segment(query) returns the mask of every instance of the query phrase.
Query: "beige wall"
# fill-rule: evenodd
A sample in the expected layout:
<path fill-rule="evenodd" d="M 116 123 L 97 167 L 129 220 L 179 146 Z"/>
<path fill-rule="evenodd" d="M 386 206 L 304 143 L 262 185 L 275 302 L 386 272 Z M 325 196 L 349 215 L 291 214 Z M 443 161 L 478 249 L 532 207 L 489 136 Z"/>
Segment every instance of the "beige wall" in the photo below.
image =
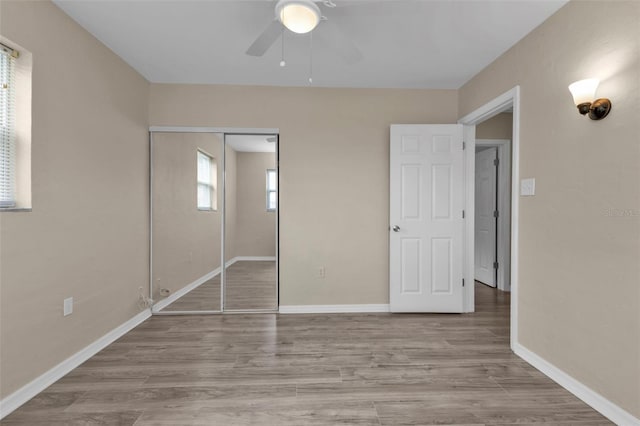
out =
<path fill-rule="evenodd" d="M 237 159 L 237 215 L 236 256 L 276 256 L 276 212 L 266 210 L 266 169 L 276 169 L 275 153 L 238 152 Z"/>
<path fill-rule="evenodd" d="M 222 161 L 223 147 L 221 138 L 216 134 L 193 133 L 154 133 L 153 164 L 153 264 L 154 300 L 160 300 L 159 288 L 166 288 L 174 292 L 220 267 L 222 207 L 222 192 L 223 166 Z M 198 150 L 202 150 L 213 158 L 217 167 L 216 189 L 217 211 L 202 211 L 197 209 L 197 163 L 196 159 Z"/>
<path fill-rule="evenodd" d="M 463 87 L 459 94 L 461 117 L 516 85 L 521 87 L 520 173 L 523 178 L 536 177 L 536 196 L 519 199 L 519 339 L 524 346 L 636 416 L 640 417 L 640 180 L 640 122 L 637 115 L 640 102 L 640 1 L 595 2 L 572 1 Z M 612 113 L 602 121 L 592 121 L 578 114 L 567 87 L 571 82 L 593 76 L 602 79 L 597 95 L 610 98 L 613 104 Z"/>
<path fill-rule="evenodd" d="M 140 312 L 137 289 L 148 284 L 148 160 L 147 156 L 148 96 L 149 85 L 143 78 L 50 2 L 0 1 L 0 30 L 4 36 L 33 53 L 32 156 L 33 212 L 0 212 L 0 397 L 5 397 Z M 63 298 L 74 297 L 74 314 L 65 318 L 62 314 Z"/>
<path fill-rule="evenodd" d="M 451 90 L 330 89 L 152 84 L 150 98 L 150 120 L 153 125 L 248 127 L 280 128 L 280 300 L 282 305 L 323 304 L 388 303 L 388 279 L 389 125 L 393 123 L 454 123 L 457 118 L 457 92 Z M 319 266 L 326 267 L 326 279 L 315 278 Z"/>
<path fill-rule="evenodd" d="M 476 139 L 499 139 L 512 140 L 512 129 L 513 113 L 501 113 L 481 123 L 476 126 Z"/>

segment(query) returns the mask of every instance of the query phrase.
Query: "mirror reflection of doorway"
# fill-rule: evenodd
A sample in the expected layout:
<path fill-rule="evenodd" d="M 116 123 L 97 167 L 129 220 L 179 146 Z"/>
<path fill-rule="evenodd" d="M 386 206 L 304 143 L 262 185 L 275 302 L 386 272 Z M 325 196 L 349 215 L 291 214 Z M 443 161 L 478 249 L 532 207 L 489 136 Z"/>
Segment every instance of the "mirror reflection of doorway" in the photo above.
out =
<path fill-rule="evenodd" d="M 151 154 L 151 244 L 150 297 L 154 314 L 208 314 L 228 311 L 257 312 L 276 312 L 278 307 L 277 260 L 278 177 L 277 172 L 277 133 L 232 135 L 203 128 L 152 128 L 150 140 Z"/>
<path fill-rule="evenodd" d="M 225 189 L 225 259 L 226 263 L 224 297 L 225 311 L 276 311 L 278 306 L 277 293 L 276 243 L 277 221 L 277 162 L 276 157 L 277 135 L 267 135 L 226 134 L 225 139 L 225 168 L 226 172 Z"/>

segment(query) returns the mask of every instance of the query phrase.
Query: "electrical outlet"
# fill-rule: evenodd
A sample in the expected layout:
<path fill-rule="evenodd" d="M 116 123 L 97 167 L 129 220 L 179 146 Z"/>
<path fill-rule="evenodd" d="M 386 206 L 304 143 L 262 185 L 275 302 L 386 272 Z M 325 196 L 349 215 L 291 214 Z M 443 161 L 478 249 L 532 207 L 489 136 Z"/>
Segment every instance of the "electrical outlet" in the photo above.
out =
<path fill-rule="evenodd" d="M 63 300 L 63 316 L 67 316 L 73 313 L 73 297 L 71 297 Z"/>
<path fill-rule="evenodd" d="M 324 266 L 322 266 L 318 268 L 317 273 L 317 277 L 320 278 L 325 278 L 326 274 L 326 271 Z"/>

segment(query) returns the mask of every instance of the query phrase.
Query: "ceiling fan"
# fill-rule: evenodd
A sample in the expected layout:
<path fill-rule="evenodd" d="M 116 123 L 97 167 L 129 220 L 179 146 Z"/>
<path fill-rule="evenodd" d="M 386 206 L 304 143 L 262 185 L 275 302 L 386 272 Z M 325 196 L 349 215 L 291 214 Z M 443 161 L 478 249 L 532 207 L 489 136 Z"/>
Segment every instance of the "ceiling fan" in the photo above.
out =
<path fill-rule="evenodd" d="M 363 55 L 356 45 L 347 37 L 343 33 L 335 23 L 324 16 L 318 4 L 321 4 L 324 8 L 333 9 L 337 5 L 331 0 L 314 1 L 310 0 L 279 0 L 275 6 L 275 17 L 251 45 L 245 53 L 250 56 L 263 56 L 282 34 L 283 27 L 297 34 L 306 34 L 317 28 L 322 28 L 321 37 L 349 64 L 362 60 Z"/>

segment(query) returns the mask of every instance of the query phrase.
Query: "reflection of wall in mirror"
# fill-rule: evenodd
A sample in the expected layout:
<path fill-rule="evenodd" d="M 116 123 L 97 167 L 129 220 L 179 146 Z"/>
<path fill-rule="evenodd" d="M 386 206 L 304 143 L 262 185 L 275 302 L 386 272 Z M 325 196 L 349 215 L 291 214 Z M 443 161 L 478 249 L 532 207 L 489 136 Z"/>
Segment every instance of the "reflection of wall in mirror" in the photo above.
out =
<path fill-rule="evenodd" d="M 153 162 L 153 261 L 154 299 L 159 299 L 159 288 L 167 288 L 173 293 L 214 270 L 220 266 L 221 216 L 222 186 L 222 143 L 220 137 L 214 134 L 188 133 L 155 133 L 154 138 Z M 218 164 L 217 171 L 213 181 L 216 210 L 198 210 L 197 193 L 197 156 L 198 150 L 205 152 Z"/>
<path fill-rule="evenodd" d="M 275 153 L 253 152 L 237 152 L 237 185 L 236 252 L 236 256 L 276 256 L 276 212 L 267 210 L 266 188 L 267 170 L 276 168 Z"/>

